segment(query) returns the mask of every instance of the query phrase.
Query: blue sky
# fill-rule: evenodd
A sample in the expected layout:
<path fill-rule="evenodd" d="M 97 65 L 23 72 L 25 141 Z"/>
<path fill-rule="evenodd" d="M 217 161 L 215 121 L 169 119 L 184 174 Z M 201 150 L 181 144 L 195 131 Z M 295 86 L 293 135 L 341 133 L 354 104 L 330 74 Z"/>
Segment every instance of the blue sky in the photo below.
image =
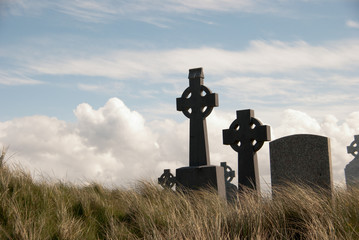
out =
<path fill-rule="evenodd" d="M 0 144 L 10 147 L 9 153 L 15 153 L 8 162 L 19 162 L 35 172 L 73 181 L 84 179 L 100 181 L 117 185 L 140 178 L 156 178 L 164 168 L 176 168 L 188 164 L 188 123 L 182 113 L 176 111 L 175 100 L 188 85 L 187 75 L 190 68 L 204 67 L 205 85 L 219 95 L 219 106 L 208 119 L 212 163 L 227 161 L 236 169 L 236 154 L 227 146 L 221 145 L 221 129 L 227 128 L 234 119 L 236 110 L 252 108 L 262 122 L 272 126 L 272 139 L 295 133 L 313 133 L 330 137 L 332 145 L 333 177 L 336 183 L 341 183 L 344 177 L 343 169 L 352 157 L 346 153 L 346 147 L 359 132 L 358 88 L 359 82 L 359 1 L 302 1 L 280 0 L 276 1 L 220 0 L 178 1 L 174 0 L 156 1 L 137 0 L 129 1 L 52 1 L 2 0 L 0 4 L 0 101 L 4 104 L 0 116 Z M 268 151 L 267 143 L 259 153 L 262 182 L 270 182 Z"/>

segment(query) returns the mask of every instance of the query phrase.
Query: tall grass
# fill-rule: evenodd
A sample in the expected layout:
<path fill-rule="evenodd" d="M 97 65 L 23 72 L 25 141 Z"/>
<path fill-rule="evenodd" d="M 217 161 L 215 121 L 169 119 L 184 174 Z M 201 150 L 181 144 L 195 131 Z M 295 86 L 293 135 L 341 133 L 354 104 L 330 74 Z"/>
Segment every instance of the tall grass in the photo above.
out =
<path fill-rule="evenodd" d="M 336 190 L 332 197 L 312 190 L 303 186 L 293 185 L 276 190 L 275 199 L 258 197 L 254 192 L 248 191 L 240 195 L 234 203 L 227 203 L 209 191 L 192 192 L 185 194 L 162 189 L 154 184 L 142 182 L 130 190 L 120 189 L 107 189 L 97 184 L 86 186 L 78 186 L 62 183 L 34 182 L 30 175 L 19 169 L 11 170 L 4 165 L 0 170 L 0 239 L 141 239 L 328 239 L 359 239 L 359 189 Z"/>

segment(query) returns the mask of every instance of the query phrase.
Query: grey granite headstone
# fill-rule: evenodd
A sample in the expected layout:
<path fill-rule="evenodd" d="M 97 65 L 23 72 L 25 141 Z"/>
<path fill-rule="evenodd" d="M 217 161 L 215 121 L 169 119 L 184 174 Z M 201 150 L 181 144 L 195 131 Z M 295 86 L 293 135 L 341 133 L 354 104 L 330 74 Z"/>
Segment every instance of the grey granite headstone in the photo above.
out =
<path fill-rule="evenodd" d="M 359 187 L 359 139 L 359 135 L 355 135 L 354 137 L 354 141 L 347 148 L 347 152 L 352 155 L 354 156 L 354 158 L 350 163 L 346 165 L 345 170 L 345 175 L 347 187 L 352 187 L 354 186 Z"/>
<path fill-rule="evenodd" d="M 270 142 L 270 157 L 271 179 L 271 183 L 272 187 L 285 184 L 290 182 L 308 185 L 314 189 L 320 188 L 332 192 L 333 188 L 331 158 L 330 143 L 330 139 L 322 136 L 305 134 L 300 134 L 298 135 L 293 135 L 281 138 L 274 141 Z"/>

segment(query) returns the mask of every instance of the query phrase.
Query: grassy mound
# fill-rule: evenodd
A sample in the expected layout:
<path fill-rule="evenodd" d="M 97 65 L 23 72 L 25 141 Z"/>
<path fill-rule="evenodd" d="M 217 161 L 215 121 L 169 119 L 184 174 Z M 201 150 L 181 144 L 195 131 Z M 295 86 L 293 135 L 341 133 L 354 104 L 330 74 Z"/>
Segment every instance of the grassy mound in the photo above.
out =
<path fill-rule="evenodd" d="M 304 187 L 293 185 L 278 190 L 275 199 L 271 199 L 259 197 L 250 191 L 242 194 L 234 204 L 228 204 L 209 191 L 192 192 L 186 195 L 162 189 L 158 186 L 147 183 L 140 183 L 132 190 L 114 189 L 107 189 L 97 184 L 82 187 L 61 183 L 52 184 L 44 182 L 34 182 L 30 175 L 21 170 L 10 170 L 4 165 L 0 170 L 0 239 L 125 239 L 312 239 L 359 239 L 359 189 L 336 191 L 332 197 L 312 191 Z"/>

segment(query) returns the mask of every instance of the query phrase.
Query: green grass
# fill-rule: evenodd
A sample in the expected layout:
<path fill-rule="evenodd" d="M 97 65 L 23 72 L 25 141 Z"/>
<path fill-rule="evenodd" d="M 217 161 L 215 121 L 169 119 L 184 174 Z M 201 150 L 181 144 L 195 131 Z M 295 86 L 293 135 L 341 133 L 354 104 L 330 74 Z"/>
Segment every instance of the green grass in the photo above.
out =
<path fill-rule="evenodd" d="M 131 190 L 121 189 L 107 189 L 100 185 L 78 186 L 62 183 L 35 182 L 25 171 L 16 169 L 10 170 L 6 165 L 0 169 L 0 239 L 125 239 L 312 239 L 359 239 L 359 189 L 334 191 L 333 197 L 313 191 L 302 186 L 292 185 L 284 188 L 278 189 L 274 199 L 259 197 L 251 191 L 242 194 L 234 204 L 228 204 L 210 191 L 202 191 L 183 194 L 167 190 L 162 190 L 158 185 L 142 182 Z"/>

